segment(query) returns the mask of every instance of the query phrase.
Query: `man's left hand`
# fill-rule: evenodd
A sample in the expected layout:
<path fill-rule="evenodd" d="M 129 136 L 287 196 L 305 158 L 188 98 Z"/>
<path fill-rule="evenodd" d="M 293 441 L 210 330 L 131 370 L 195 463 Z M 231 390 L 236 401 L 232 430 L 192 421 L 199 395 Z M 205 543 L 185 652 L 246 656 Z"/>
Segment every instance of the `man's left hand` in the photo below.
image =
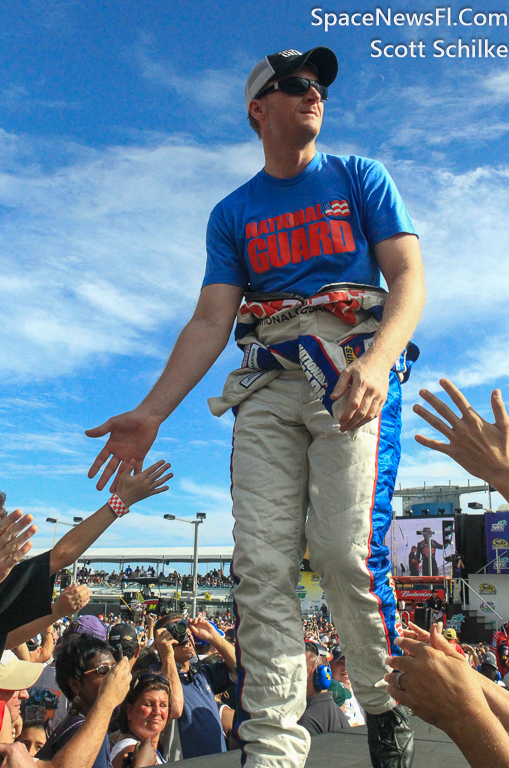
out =
<path fill-rule="evenodd" d="M 193 634 L 200 639 L 213 644 L 220 635 L 211 623 L 204 618 L 189 619 L 189 626 Z"/>
<path fill-rule="evenodd" d="M 389 382 L 389 372 L 386 365 L 380 363 L 377 359 L 366 354 L 357 359 L 343 370 L 331 397 L 334 401 L 345 396 L 345 405 L 339 421 L 341 431 L 343 432 L 361 427 L 378 416 L 381 411 L 387 397 Z"/>

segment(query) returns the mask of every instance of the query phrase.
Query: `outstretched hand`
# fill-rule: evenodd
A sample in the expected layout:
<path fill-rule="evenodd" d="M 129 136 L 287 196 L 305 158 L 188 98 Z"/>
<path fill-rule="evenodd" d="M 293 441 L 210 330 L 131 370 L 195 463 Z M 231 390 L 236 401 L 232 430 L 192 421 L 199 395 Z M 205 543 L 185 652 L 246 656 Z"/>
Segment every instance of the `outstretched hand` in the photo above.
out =
<path fill-rule="evenodd" d="M 167 491 L 169 486 L 163 484 L 173 477 L 172 473 L 165 474 L 171 465 L 161 460 L 137 474 L 131 475 L 135 469 L 135 460 L 123 462 L 120 467 L 116 480 L 116 492 L 119 497 L 127 507 L 151 496 Z"/>
<path fill-rule="evenodd" d="M 144 459 L 154 442 L 157 435 L 160 423 L 157 419 L 135 409 L 111 418 L 101 426 L 85 431 L 86 436 L 93 438 L 101 437 L 110 434 L 105 446 L 99 453 L 91 467 L 88 474 L 89 479 L 95 477 L 103 465 L 108 462 L 96 486 L 98 490 L 102 490 L 115 473 L 122 462 L 134 460 L 134 468 L 136 473 L 141 472 Z M 118 481 L 118 474 L 109 489 L 115 493 Z"/>
<path fill-rule="evenodd" d="M 18 509 L 2 518 L 0 521 L 0 582 L 6 578 L 12 569 L 30 550 L 32 546 L 32 542 L 28 541 L 37 531 L 37 527 L 32 524 L 33 516 L 29 514 L 23 516 L 22 511 Z"/>
<path fill-rule="evenodd" d="M 385 675 L 385 679 L 388 683 L 388 693 L 400 703 L 408 707 L 418 716 L 427 722 L 437 726 L 448 732 L 448 727 L 456 722 L 458 701 L 465 702 L 465 708 L 477 714 L 487 707 L 479 675 L 438 631 L 432 626 L 429 644 L 405 637 L 395 641 L 407 655 L 390 657 L 387 662 L 395 671 Z M 398 672 L 403 673 L 399 677 L 399 687 L 396 686 Z"/>
<path fill-rule="evenodd" d="M 448 444 L 418 434 L 415 438 L 418 443 L 449 456 L 471 474 L 484 480 L 492 485 L 508 500 L 509 482 L 509 421 L 500 390 L 494 390 L 491 397 L 491 403 L 494 416 L 494 424 L 487 422 L 474 410 L 460 390 L 446 379 L 441 379 L 440 384 L 460 411 L 461 416 L 457 416 L 443 401 L 425 389 L 420 391 L 420 396 L 435 409 L 442 419 L 420 405 L 414 405 L 413 410 L 427 422 L 449 440 Z"/>

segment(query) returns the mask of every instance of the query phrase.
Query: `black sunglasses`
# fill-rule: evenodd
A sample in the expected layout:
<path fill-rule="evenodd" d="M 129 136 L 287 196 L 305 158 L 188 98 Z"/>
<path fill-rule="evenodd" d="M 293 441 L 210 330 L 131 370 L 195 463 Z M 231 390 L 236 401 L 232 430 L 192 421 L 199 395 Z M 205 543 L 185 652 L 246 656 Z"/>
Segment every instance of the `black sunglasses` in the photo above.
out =
<path fill-rule="evenodd" d="M 169 687 L 169 682 L 167 678 L 161 674 L 153 672 L 146 672 L 141 674 L 135 679 L 132 689 L 134 690 L 139 683 L 143 684 L 147 682 L 158 681 Z"/>
<path fill-rule="evenodd" d="M 288 77 L 272 84 L 267 88 L 261 91 L 256 98 L 260 98 L 274 91 L 282 91 L 291 95 L 297 95 L 301 96 L 306 94 L 312 85 L 316 89 L 319 94 L 322 101 L 328 100 L 328 89 L 317 81 L 302 77 Z"/>

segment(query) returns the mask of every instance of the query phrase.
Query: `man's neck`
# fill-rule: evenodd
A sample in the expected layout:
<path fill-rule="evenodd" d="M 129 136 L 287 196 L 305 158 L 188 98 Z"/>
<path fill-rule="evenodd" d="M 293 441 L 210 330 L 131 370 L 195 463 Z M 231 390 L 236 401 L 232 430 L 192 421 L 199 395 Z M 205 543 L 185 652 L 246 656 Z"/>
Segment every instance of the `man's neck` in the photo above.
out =
<path fill-rule="evenodd" d="M 276 178 L 286 179 L 294 177 L 303 171 L 312 160 L 316 153 L 316 149 L 314 139 L 313 141 L 300 147 L 292 147 L 283 141 L 278 141 L 264 142 L 265 162 L 264 170 L 268 174 Z"/>

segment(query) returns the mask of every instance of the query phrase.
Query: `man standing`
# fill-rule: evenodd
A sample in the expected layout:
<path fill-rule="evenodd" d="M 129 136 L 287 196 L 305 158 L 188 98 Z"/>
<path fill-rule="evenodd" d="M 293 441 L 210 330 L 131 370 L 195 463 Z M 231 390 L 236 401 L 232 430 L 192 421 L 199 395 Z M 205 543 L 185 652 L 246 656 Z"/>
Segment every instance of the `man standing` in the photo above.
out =
<path fill-rule="evenodd" d="M 319 574 L 333 616 L 341 620 L 339 639 L 348 656 L 351 681 L 367 716 L 371 759 L 376 768 L 408 768 L 414 747 L 407 719 L 388 693 L 384 680 L 386 655 L 401 653 L 393 642 L 400 632 L 384 537 L 392 516 L 391 499 L 399 459 L 400 383 L 408 369 L 402 354 L 415 328 L 424 300 L 422 266 L 416 233 L 391 178 L 378 162 L 357 157 L 336 157 L 315 151 L 328 88 L 336 77 L 338 65 L 333 51 L 320 47 L 303 54 L 291 49 L 266 57 L 255 66 L 246 83 L 246 106 L 251 124 L 264 143 L 265 169 L 217 205 L 208 221 L 206 277 L 194 316 L 181 334 L 160 380 L 139 407 L 87 432 L 91 438 L 112 434 L 90 470 L 91 477 L 110 459 L 97 487 L 102 489 L 123 458 L 134 458 L 140 468 L 161 424 L 213 364 L 227 342 L 238 309 L 237 341 L 244 349 L 242 368 L 230 374 L 222 396 L 209 401 L 216 416 L 233 406 L 236 418 L 232 473 L 236 543 L 232 568 L 236 580 L 237 644 L 240 713 L 236 725 L 237 737 L 244 743 L 245 765 L 269 768 L 296 768 L 304 765 L 310 738 L 297 721 L 305 709 L 306 675 L 300 604 L 294 592 L 307 539 L 312 569 Z M 382 271 L 390 293 L 379 288 Z"/>

